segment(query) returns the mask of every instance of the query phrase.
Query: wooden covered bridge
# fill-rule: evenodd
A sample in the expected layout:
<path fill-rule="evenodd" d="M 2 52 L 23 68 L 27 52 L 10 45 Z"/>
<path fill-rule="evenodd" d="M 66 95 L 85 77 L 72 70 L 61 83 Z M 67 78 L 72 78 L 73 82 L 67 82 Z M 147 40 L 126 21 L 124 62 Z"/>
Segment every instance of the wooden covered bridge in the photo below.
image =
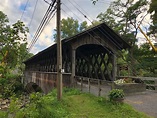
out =
<path fill-rule="evenodd" d="M 62 40 L 62 57 L 63 55 L 62 63 L 64 71 L 62 74 L 63 74 L 63 86 L 69 86 L 73 84 L 75 76 L 79 76 L 98 79 L 111 81 L 115 80 L 117 73 L 117 64 L 116 59 L 118 51 L 119 50 L 126 49 L 130 47 L 124 40 L 109 27 L 104 23 L 103 23 L 99 25 L 91 28 L 76 35 Z M 31 58 L 24 62 L 26 66 L 25 75 L 25 80 L 24 82 L 28 89 L 29 88 L 33 87 L 35 90 L 38 86 L 44 91 L 42 92 L 47 93 L 52 89 L 58 85 L 56 85 L 57 75 L 57 44 L 55 44 L 51 46 L 35 55 Z"/>

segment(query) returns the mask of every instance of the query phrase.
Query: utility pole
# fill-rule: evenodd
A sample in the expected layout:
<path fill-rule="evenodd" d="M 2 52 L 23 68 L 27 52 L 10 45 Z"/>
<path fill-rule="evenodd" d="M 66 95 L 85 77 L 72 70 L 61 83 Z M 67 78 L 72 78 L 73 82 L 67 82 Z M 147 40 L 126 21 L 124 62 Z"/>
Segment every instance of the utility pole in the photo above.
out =
<path fill-rule="evenodd" d="M 61 100 L 62 96 L 62 51 L 61 36 L 61 23 L 60 25 L 61 21 L 60 23 L 61 19 L 61 0 L 57 0 L 57 99 L 60 100 Z"/>

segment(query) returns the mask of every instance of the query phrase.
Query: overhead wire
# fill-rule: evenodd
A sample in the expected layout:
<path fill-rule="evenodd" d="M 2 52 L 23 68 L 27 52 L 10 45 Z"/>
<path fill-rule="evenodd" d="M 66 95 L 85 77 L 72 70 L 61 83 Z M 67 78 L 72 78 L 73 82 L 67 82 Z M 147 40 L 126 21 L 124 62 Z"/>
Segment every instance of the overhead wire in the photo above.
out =
<path fill-rule="evenodd" d="M 81 20 L 79 16 L 75 14 L 72 10 L 69 9 L 67 5 L 63 3 L 63 5 L 65 5 L 75 16 Z M 64 12 L 66 11 L 64 10 L 63 10 Z M 93 24 L 92 21 L 91 23 Z M 102 33 L 104 34 L 103 31 Z M 108 49 L 107 50 L 110 52 Z M 95 33 L 94 31 L 93 33 Z M 68 1 L 69 1 L 70 0 L 68 0 Z M 79 9 L 79 11 L 80 11 L 80 10 Z M 82 12 L 81 11 L 81 13 L 82 13 Z M 84 15 L 84 14 L 83 13 L 83 15 Z M 86 18 L 86 17 L 85 16 L 85 18 Z M 96 33 L 96 35 L 97 35 L 97 34 Z M 113 41 L 113 43 L 114 43 L 114 42 Z"/>
<path fill-rule="evenodd" d="M 37 37 L 43 26 L 47 17 L 47 15 L 49 11 L 49 8 L 46 12 L 46 13 L 43 18 L 36 32 L 35 33 L 35 34 L 29 46 L 28 50 L 30 51 L 37 39 L 36 37 Z"/>
<path fill-rule="evenodd" d="M 104 32 L 101 31 L 105 29 L 99 29 L 105 36 L 106 37 L 111 38 L 109 39 L 113 39 L 114 42 L 113 42 L 117 48 L 121 49 L 123 47 L 117 43 L 117 45 L 115 39 L 112 38 L 108 33 L 107 31 L 105 35 Z M 80 10 L 78 9 L 80 8 L 76 8 L 82 15 L 92 23 L 92 21 L 86 16 L 88 15 L 86 15 Z M 35 41 L 36 43 L 36 41 L 35 39 L 32 43 L 33 46 Z M 38 33 L 41 34 L 41 33 L 42 32 Z M 63 11 L 65 12 L 64 9 Z M 68 1 L 69 1 L 70 0 L 68 0 Z M 65 4 L 64 3 L 64 5 L 65 5 Z M 73 6 L 74 6 L 74 5 L 73 4 Z M 75 7 L 76 7 L 76 6 L 75 5 Z M 51 11 L 51 13 L 52 13 L 52 12 Z M 42 25 L 43 25 L 43 24 L 42 23 Z M 41 28 L 40 29 L 41 31 Z M 43 29 L 42 28 L 42 30 L 43 30 Z M 38 30 L 38 32 L 39 32 L 39 31 Z M 107 34 L 109 35 L 106 35 Z M 37 35 L 36 36 L 37 38 Z M 118 45 L 120 46 L 117 46 Z M 104 47 L 104 46 L 103 45 L 103 47 Z M 31 48 L 31 47 L 30 46 L 30 48 Z"/>
<path fill-rule="evenodd" d="M 80 13 L 89 21 L 90 21 L 92 25 L 94 23 L 90 20 L 89 19 L 87 16 L 88 15 L 86 15 L 82 12 L 80 11 L 82 10 L 78 10 L 80 8 L 78 8 L 69 0 L 68 0 Z M 112 44 L 113 42 L 115 46 L 120 49 L 123 47 L 115 40 L 112 41 L 111 39 Z M 98 27 L 98 29 L 103 35 L 107 36 L 107 35 L 103 33 L 105 32 L 102 32 L 102 30 L 106 32 L 104 29 L 99 29 Z M 110 38 L 110 35 L 109 36 Z M 116 43 L 117 43 L 117 44 L 116 45 Z M 118 45 L 118 46 L 117 47 L 117 45 Z M 121 48 L 119 48 L 119 47 L 120 47 Z"/>
<path fill-rule="evenodd" d="M 84 12 L 89 16 L 87 12 L 74 0 L 73 1 L 74 3 L 81 8 L 83 12 Z"/>
<path fill-rule="evenodd" d="M 79 8 L 76 7 L 70 0 L 68 0 L 93 25 L 93 22 L 88 18 L 87 15 L 85 15 L 81 10 L 79 10 Z M 112 41 L 112 43 L 114 43 L 116 47 L 117 46 L 119 48 L 119 46 L 122 48 L 122 46 L 121 46 L 117 43 L 116 45 L 115 42 L 117 42 L 116 40 L 115 42 Z M 100 29 L 98 29 L 100 32 L 104 34 Z M 119 46 L 117 46 L 117 44 L 118 44 Z M 104 31 L 107 32 L 104 30 Z"/>
<path fill-rule="evenodd" d="M 91 22 L 93 22 L 86 16 L 88 15 L 86 15 L 78 8 L 69 0 L 68 0 L 80 13 L 87 19 Z"/>
<path fill-rule="evenodd" d="M 92 34 L 85 30 L 85 32 L 89 34 L 91 37 L 97 41 L 97 40 Z M 103 46 L 108 52 L 113 54 L 109 49 Z M 65 12 L 67 15 L 71 16 L 67 13 L 66 12 L 63 8 L 62 8 L 61 8 L 63 12 Z M 80 17 L 76 15 L 76 17 L 80 19 L 81 21 Z M 68 8 L 63 2 L 62 4 L 64 5 Z M 72 10 L 70 10 L 73 14 L 74 14 Z M 98 36 L 97 33 L 96 35 Z M 101 42 L 100 44 L 102 45 Z M 94 31 L 93 33 L 95 33 Z"/>
<path fill-rule="evenodd" d="M 22 20 L 24 13 L 26 9 L 29 2 L 29 0 L 27 0 L 27 1 L 24 7 L 22 14 L 20 18 L 20 22 Z"/>
<path fill-rule="evenodd" d="M 29 28 L 31 26 L 33 18 L 34 18 L 34 16 L 38 2 L 40 0 L 36 0 L 35 6 L 33 12 L 30 22 L 28 26 Z"/>
<path fill-rule="evenodd" d="M 115 39 L 112 39 L 114 38 L 110 36 L 110 34 L 103 29 L 101 28 L 102 29 L 98 28 L 99 32 L 100 30 L 102 34 L 110 39 L 111 39 L 113 40 L 109 40 L 119 49 L 120 49 L 121 52 L 122 46 L 120 44 L 119 45 Z M 85 15 L 85 17 L 88 21 L 87 15 L 83 14 L 85 13 L 80 12 L 81 11 L 77 9 L 79 8 L 76 8 L 84 17 Z M 134 59 L 131 55 L 129 55 L 132 61 L 133 58 Z M 102 30 L 106 32 L 106 33 L 105 35 L 103 31 L 102 33 Z M 122 55 L 123 57 L 123 55 L 119 53 L 121 57 Z M 76 7 L 76 6 L 72 4 L 75 8 Z M 90 20 L 89 21 L 93 24 Z M 104 46 L 103 46 L 104 48 L 106 47 Z M 95 33 L 94 31 L 93 33 Z M 69 1 L 70 0 L 68 0 L 68 1 Z M 71 3 L 71 2 L 70 1 L 70 3 Z M 64 3 L 64 5 L 65 5 L 65 4 Z M 109 35 L 106 35 L 107 34 Z M 97 40 L 97 39 L 96 38 L 96 40 Z M 114 42 L 113 43 L 113 41 L 114 41 Z M 117 44 L 116 45 L 116 43 L 117 43 Z M 133 73 L 133 70 L 132 71 Z M 135 73 L 134 72 L 134 74 L 135 74 Z"/>
<path fill-rule="evenodd" d="M 54 13 L 56 9 L 56 7 L 54 5 L 56 1 L 57 0 L 54 0 L 49 6 L 40 24 L 31 42 L 28 48 L 28 51 L 30 51 L 40 36 L 45 27 L 45 26 L 51 21 L 49 20 L 53 18 L 55 13 Z"/>
<path fill-rule="evenodd" d="M 50 23 L 50 17 L 47 21 L 45 19 L 43 24 L 42 22 L 42 24 L 38 29 L 34 37 L 34 39 L 28 50 L 30 51 L 40 36 L 45 27 L 48 23 L 49 21 Z M 55 14 L 56 13 L 54 13 L 51 18 L 53 18 Z"/>
<path fill-rule="evenodd" d="M 44 2 L 50 5 L 50 3 L 46 0 L 44 0 Z"/>
<path fill-rule="evenodd" d="M 85 29 L 85 32 L 89 34 L 91 37 L 92 35 L 92 38 L 96 39 L 93 35 L 87 31 Z M 108 52 L 113 54 L 108 48 L 104 47 Z M 67 13 L 66 12 L 63 8 L 62 8 L 61 8 L 63 12 L 64 12 L 68 15 L 71 16 Z M 76 17 L 80 19 L 81 20 L 79 17 L 80 16 L 78 16 L 74 13 L 73 13 L 72 9 L 71 11 L 72 13 L 76 15 Z M 62 4 L 64 5 L 68 8 L 64 3 Z M 98 36 L 97 33 L 96 35 Z M 94 31 L 93 33 L 95 33 Z M 97 41 L 98 40 L 96 40 L 96 41 Z M 101 43 L 101 45 L 102 45 L 102 44 Z"/>

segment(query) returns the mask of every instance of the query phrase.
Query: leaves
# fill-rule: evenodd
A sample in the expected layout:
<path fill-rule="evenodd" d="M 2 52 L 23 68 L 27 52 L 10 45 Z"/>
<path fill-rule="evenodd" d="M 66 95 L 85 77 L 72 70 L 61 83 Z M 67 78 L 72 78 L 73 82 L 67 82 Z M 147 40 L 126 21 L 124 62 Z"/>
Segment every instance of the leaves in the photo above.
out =
<path fill-rule="evenodd" d="M 109 93 L 109 95 L 108 96 L 111 101 L 116 98 L 124 98 L 124 91 L 121 89 L 112 89 Z"/>
<path fill-rule="evenodd" d="M 29 28 L 25 27 L 24 23 L 20 21 L 17 21 L 15 24 L 11 25 L 7 24 L 9 23 L 9 21 L 6 15 L 2 12 L 0 12 L 0 64 L 1 66 L 3 66 L 4 70 L 4 73 L 9 72 L 10 69 L 19 69 L 17 68 L 18 66 L 16 65 L 22 65 L 22 61 L 24 61 L 26 56 L 24 56 L 28 54 L 26 47 L 27 43 L 26 42 L 27 37 L 28 29 Z M 8 52 L 6 56 L 4 55 L 7 51 Z M 1 65 L 1 64 L 4 63 L 3 65 Z"/>
<path fill-rule="evenodd" d="M 151 14 L 152 23 L 150 27 L 150 32 L 147 34 L 151 35 L 155 35 L 153 36 L 157 37 L 157 1 L 155 0 L 151 0 L 151 2 L 150 7 L 148 12 Z"/>
<path fill-rule="evenodd" d="M 132 46 L 131 50 L 130 48 L 129 51 L 129 59 L 128 57 L 126 63 L 130 62 L 132 67 L 131 66 L 132 74 L 133 75 L 137 74 L 136 73 L 135 71 L 136 61 L 134 58 L 136 52 L 134 51 L 138 51 L 135 49 L 138 49 L 136 43 L 137 41 L 138 27 L 137 25 L 140 17 L 144 17 L 144 14 L 147 13 L 148 3 L 148 1 L 146 0 L 137 0 L 139 1 L 129 0 L 124 1 L 122 0 L 115 0 L 115 1 L 111 3 L 111 4 L 105 13 L 100 13 L 97 18 L 102 22 L 104 22 L 117 32 L 117 33 L 121 35 L 122 38 Z"/>
<path fill-rule="evenodd" d="M 85 21 L 81 23 L 77 22 L 79 21 L 72 18 L 67 17 L 69 18 L 65 19 L 63 18 L 61 21 L 61 38 L 67 38 L 75 35 L 79 33 L 80 32 L 85 31 L 83 30 L 87 29 L 87 22 Z M 56 34 L 54 34 L 54 38 L 56 39 Z"/>

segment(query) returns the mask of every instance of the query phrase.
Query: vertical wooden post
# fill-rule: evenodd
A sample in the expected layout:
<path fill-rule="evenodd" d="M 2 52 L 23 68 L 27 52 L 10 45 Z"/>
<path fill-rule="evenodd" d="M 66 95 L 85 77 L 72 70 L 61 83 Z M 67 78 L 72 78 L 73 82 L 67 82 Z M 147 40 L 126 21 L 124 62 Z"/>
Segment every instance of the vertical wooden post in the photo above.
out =
<path fill-rule="evenodd" d="M 111 90 L 115 88 L 114 83 L 112 80 L 111 85 Z"/>
<path fill-rule="evenodd" d="M 113 73 L 112 77 L 114 77 L 112 79 L 113 81 L 116 80 L 117 72 L 117 59 L 116 54 L 115 52 L 112 59 L 113 61 L 112 60 L 113 66 L 112 75 Z"/>
<path fill-rule="evenodd" d="M 117 76 L 120 76 L 120 65 L 117 65 Z"/>
<path fill-rule="evenodd" d="M 155 84 L 155 92 L 157 92 L 157 79 L 154 80 Z"/>
<path fill-rule="evenodd" d="M 88 78 L 88 90 L 90 94 L 90 78 Z"/>
<path fill-rule="evenodd" d="M 101 94 L 101 89 L 100 84 L 100 80 L 98 78 L 98 96 L 102 95 Z"/>
<path fill-rule="evenodd" d="M 83 91 L 83 78 L 81 76 L 81 91 Z"/>
<path fill-rule="evenodd" d="M 77 87 L 77 77 L 76 76 L 74 77 L 75 81 L 75 87 Z"/>
<path fill-rule="evenodd" d="M 61 36 L 61 26 L 60 22 L 61 16 L 61 7 L 60 9 L 61 5 L 61 0 L 57 0 L 57 99 L 60 100 L 61 100 L 62 96 L 62 51 Z"/>
<path fill-rule="evenodd" d="M 74 77 L 75 77 L 75 63 L 76 53 L 75 49 L 72 49 L 72 68 L 71 81 L 71 86 L 74 86 L 74 82 L 76 81 Z"/>

